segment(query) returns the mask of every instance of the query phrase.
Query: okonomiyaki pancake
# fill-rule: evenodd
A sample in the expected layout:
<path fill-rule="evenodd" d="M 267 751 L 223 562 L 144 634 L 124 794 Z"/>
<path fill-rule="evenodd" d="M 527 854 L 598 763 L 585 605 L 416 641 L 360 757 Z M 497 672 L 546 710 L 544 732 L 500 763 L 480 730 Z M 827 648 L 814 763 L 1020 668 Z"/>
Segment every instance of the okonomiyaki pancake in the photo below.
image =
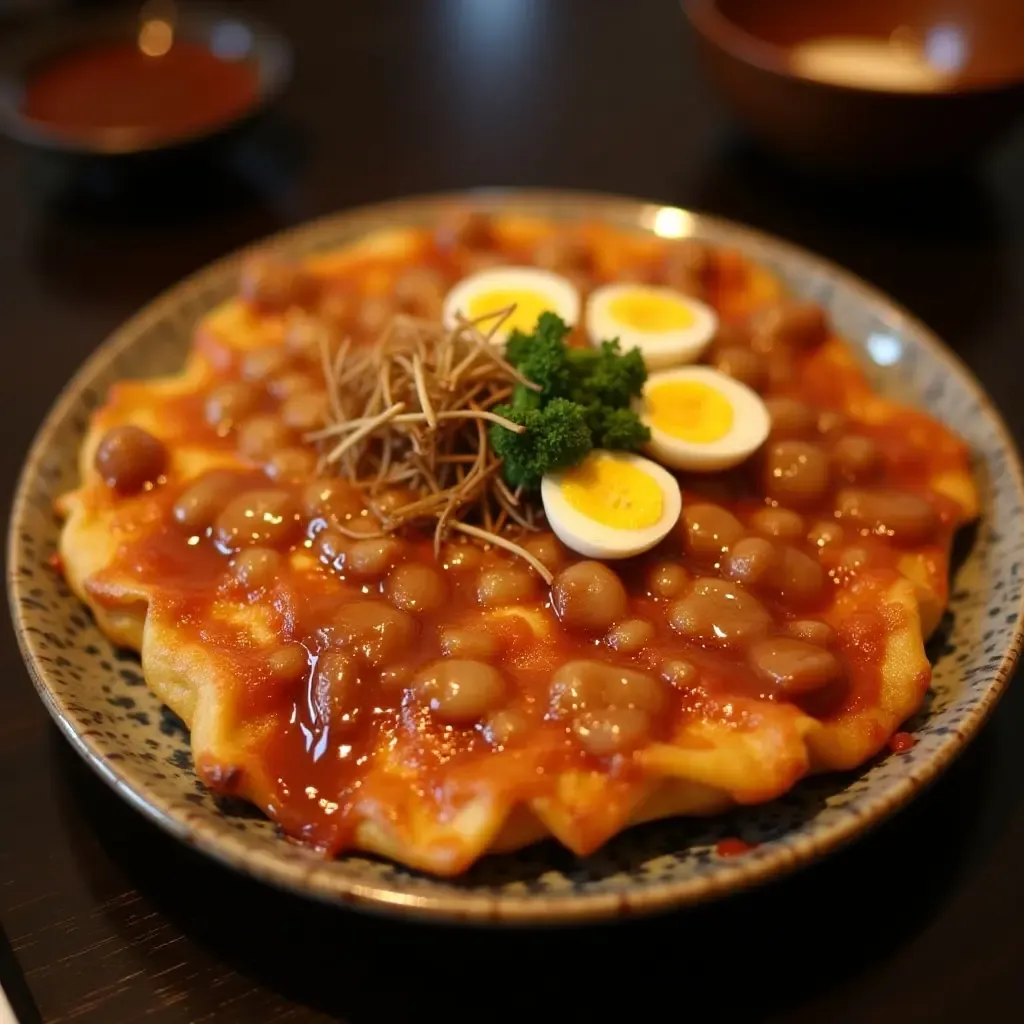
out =
<path fill-rule="evenodd" d="M 856 768 L 880 752 L 926 697 L 931 672 L 923 644 L 948 604 L 951 540 L 979 511 L 967 447 L 938 421 L 875 393 L 820 308 L 788 296 L 773 276 L 737 253 L 693 241 L 643 237 L 603 225 L 470 214 L 437 227 L 389 231 L 295 265 L 268 253 L 243 268 L 238 294 L 203 317 L 180 374 L 117 384 L 92 418 L 80 455 L 81 486 L 60 498 L 62 563 L 69 583 L 113 642 L 139 650 L 147 686 L 189 726 L 197 771 L 208 788 L 252 801 L 291 835 L 327 853 L 365 850 L 438 875 L 460 874 L 485 853 L 516 849 L 548 835 L 583 856 L 635 822 L 710 813 L 775 799 L 809 773 Z"/>

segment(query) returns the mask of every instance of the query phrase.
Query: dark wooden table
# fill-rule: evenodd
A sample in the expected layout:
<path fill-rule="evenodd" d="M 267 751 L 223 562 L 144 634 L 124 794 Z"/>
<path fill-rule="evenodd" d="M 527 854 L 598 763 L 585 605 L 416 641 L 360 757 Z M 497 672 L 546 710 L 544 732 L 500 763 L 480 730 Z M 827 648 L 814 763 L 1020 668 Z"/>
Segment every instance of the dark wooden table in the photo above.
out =
<path fill-rule="evenodd" d="M 318 3 L 252 3 L 288 33 L 296 48 L 296 78 L 280 112 L 225 153 L 216 172 L 160 171 L 143 186 L 100 173 L 83 193 L 81 171 L 37 159 L 11 144 L 0 145 L 0 301 L 3 353 L 0 457 L 7 489 L 46 407 L 82 359 L 125 317 L 178 278 L 238 245 L 319 213 L 401 194 L 492 184 L 587 188 L 633 194 L 726 215 L 800 242 L 839 261 L 889 292 L 936 328 L 980 376 L 1020 439 L 1024 434 L 1024 134 L 1010 139 L 975 175 L 881 190 L 843 188 L 782 171 L 743 145 L 701 81 L 677 4 L 669 0 L 405 0 Z M 713 1020 L 924 1022 L 1019 1019 L 1024 980 L 1024 686 L 1012 688 L 976 744 L 931 792 L 872 836 L 795 878 L 694 912 L 578 932 L 480 933 L 404 925 L 316 907 L 237 877 L 178 846 L 124 805 L 69 751 L 34 694 L 8 629 L 0 696 L 0 979 L 25 1021 L 410 1021 L 441 1013 L 450 1021 L 498 1019 L 576 1020 L 698 1012 Z"/>

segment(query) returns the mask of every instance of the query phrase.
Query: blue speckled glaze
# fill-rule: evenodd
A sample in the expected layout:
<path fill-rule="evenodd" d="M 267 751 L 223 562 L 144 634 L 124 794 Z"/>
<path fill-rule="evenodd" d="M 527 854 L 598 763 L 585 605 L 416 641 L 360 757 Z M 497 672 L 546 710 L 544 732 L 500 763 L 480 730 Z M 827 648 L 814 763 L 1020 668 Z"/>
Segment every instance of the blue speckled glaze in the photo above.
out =
<path fill-rule="evenodd" d="M 918 741 L 909 752 L 887 756 L 857 773 L 808 779 L 780 800 L 708 821 L 676 820 L 639 826 L 618 837 L 593 856 L 580 861 L 550 841 L 517 854 L 487 858 L 458 880 L 438 880 L 367 857 L 349 856 L 327 862 L 283 839 L 256 810 L 211 796 L 195 777 L 185 728 L 146 690 L 136 657 L 114 649 L 47 564 L 59 536 L 52 501 L 76 482 L 76 454 L 90 414 L 115 380 L 174 371 L 181 365 L 197 317 L 233 291 L 239 254 L 208 268 L 165 295 L 119 330 L 86 364 L 59 400 L 34 442 L 15 501 L 9 545 L 9 597 L 23 650 L 41 697 L 77 750 L 119 793 L 173 834 L 239 869 L 286 888 L 342 904 L 479 922 L 579 921 L 693 902 L 780 874 L 837 846 L 900 806 L 941 771 L 977 730 L 998 697 L 1012 670 L 1021 638 L 1024 487 L 1017 453 L 996 412 L 963 366 L 920 324 L 849 274 L 789 245 L 712 218 L 681 213 L 672 218 L 691 234 L 736 247 L 781 275 L 794 291 L 824 304 L 838 328 L 857 347 L 877 386 L 928 410 L 962 435 L 974 450 L 984 518 L 964 545 L 966 556 L 956 571 L 950 608 L 929 649 L 936 669 L 927 705 L 908 726 Z M 297 254 L 333 248 L 380 227 L 430 222 L 466 195 L 404 201 L 342 214 L 279 237 L 280 245 Z M 630 200 L 567 193 L 489 192 L 471 195 L 476 206 L 569 219 L 601 217 L 620 225 L 650 231 L 659 207 Z M 725 837 L 738 837 L 757 846 L 741 856 L 720 857 L 714 845 Z"/>

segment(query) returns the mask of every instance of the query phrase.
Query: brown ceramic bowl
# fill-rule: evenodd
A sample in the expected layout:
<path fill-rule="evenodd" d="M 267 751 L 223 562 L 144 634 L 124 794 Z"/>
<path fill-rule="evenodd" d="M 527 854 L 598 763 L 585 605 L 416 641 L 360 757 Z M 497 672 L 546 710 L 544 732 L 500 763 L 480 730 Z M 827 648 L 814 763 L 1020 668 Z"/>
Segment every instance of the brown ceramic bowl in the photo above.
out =
<path fill-rule="evenodd" d="M 698 40 L 702 58 L 712 80 L 734 112 L 769 148 L 802 165 L 864 174 L 922 170 L 964 163 L 991 144 L 1024 111 L 1024 0 L 683 0 L 683 7 Z M 865 51 L 888 45 L 884 68 L 865 57 Z M 851 40 L 860 55 L 851 55 Z"/>

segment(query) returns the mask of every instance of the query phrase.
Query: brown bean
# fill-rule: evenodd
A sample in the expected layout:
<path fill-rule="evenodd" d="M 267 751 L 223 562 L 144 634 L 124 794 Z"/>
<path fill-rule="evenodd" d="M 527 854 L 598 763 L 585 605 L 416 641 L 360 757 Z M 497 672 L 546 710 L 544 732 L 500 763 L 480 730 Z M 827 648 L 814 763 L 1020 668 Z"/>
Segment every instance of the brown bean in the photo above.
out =
<path fill-rule="evenodd" d="M 483 212 L 471 211 L 450 215 L 439 226 L 436 233 L 439 245 L 446 248 L 455 247 L 470 249 L 489 249 L 494 247 L 497 241 L 492 218 Z"/>
<path fill-rule="evenodd" d="M 357 309 L 357 299 L 351 292 L 337 288 L 333 288 L 325 293 L 321 298 L 316 311 L 316 317 L 326 328 L 336 336 L 343 336 L 349 332 L 353 323 Z"/>
<path fill-rule="evenodd" d="M 758 600 L 738 584 L 706 576 L 695 581 L 689 593 L 669 607 L 669 622 L 672 628 L 687 638 L 715 647 L 726 647 L 741 644 L 766 634 L 771 624 L 770 616 Z"/>
<path fill-rule="evenodd" d="M 836 510 L 841 518 L 860 528 L 891 537 L 899 543 L 916 544 L 931 538 L 938 524 L 938 517 L 932 505 L 924 498 L 914 493 L 897 490 L 879 490 L 875 491 L 848 489 L 840 492 L 836 499 Z"/>
<path fill-rule="evenodd" d="M 512 743 L 528 734 L 530 725 L 529 720 L 524 713 L 513 708 L 499 710 L 489 715 L 485 721 L 483 731 L 484 736 L 491 745 L 501 748 Z"/>
<path fill-rule="evenodd" d="M 379 336 L 398 312 L 397 305 L 392 298 L 385 296 L 371 296 L 363 299 L 359 305 L 356 317 L 356 325 L 359 331 L 368 336 Z"/>
<path fill-rule="evenodd" d="M 711 365 L 715 368 L 758 392 L 765 387 L 768 377 L 768 367 L 765 357 L 745 347 L 718 348 L 711 360 Z"/>
<path fill-rule="evenodd" d="M 443 576 L 432 566 L 412 562 L 397 566 L 388 577 L 386 585 L 386 594 L 396 607 L 415 613 L 426 613 L 436 611 L 444 605 L 447 598 L 447 587 Z"/>
<path fill-rule="evenodd" d="M 296 503 L 288 491 L 273 489 L 248 491 L 236 496 L 221 511 L 214 524 L 214 536 L 219 546 L 226 551 L 237 551 L 244 547 L 257 545 L 278 548 L 286 547 L 300 532 L 300 518 Z"/>
<path fill-rule="evenodd" d="M 703 241 L 691 238 L 685 238 L 674 241 L 666 247 L 664 266 L 664 278 L 666 285 L 696 297 L 702 296 L 714 266 L 714 255 L 712 249 Z"/>
<path fill-rule="evenodd" d="M 264 467 L 264 472 L 273 481 L 299 481 L 306 480 L 315 473 L 317 466 L 317 454 L 310 449 L 297 446 L 276 450 L 270 457 Z"/>
<path fill-rule="evenodd" d="M 561 274 L 577 272 L 590 273 L 594 265 L 594 257 L 589 244 L 585 240 L 566 233 L 559 232 L 544 239 L 535 247 L 533 254 L 533 262 L 539 267 Z"/>
<path fill-rule="evenodd" d="M 770 541 L 761 537 L 745 537 L 736 542 L 725 561 L 723 572 L 726 577 L 751 587 L 768 583 L 773 580 L 781 564 L 781 556 L 778 548 Z"/>
<path fill-rule="evenodd" d="M 749 326 L 744 323 L 733 323 L 719 322 L 714 336 L 709 346 L 709 350 L 713 355 L 728 349 L 750 349 L 752 338 Z"/>
<path fill-rule="evenodd" d="M 816 432 L 817 416 L 816 410 L 802 401 L 789 397 L 771 397 L 765 402 L 771 421 L 770 437 L 774 440 L 793 439 L 807 439 Z"/>
<path fill-rule="evenodd" d="M 104 434 L 96 449 L 93 462 L 95 469 L 108 487 L 123 495 L 135 494 L 159 480 L 168 466 L 168 452 L 163 442 L 141 428 L 133 425 L 124 425 L 111 428 Z"/>
<path fill-rule="evenodd" d="M 743 525 L 733 514 L 714 504 L 693 504 L 684 506 L 681 523 L 683 530 L 683 539 L 687 551 L 695 557 L 707 561 L 716 562 L 745 532 Z"/>
<path fill-rule="evenodd" d="M 344 568 L 346 572 L 366 578 L 378 578 L 382 576 L 400 560 L 404 552 L 404 543 L 391 535 L 381 537 L 371 537 L 351 541 L 344 560 Z"/>
<path fill-rule="evenodd" d="M 819 413 L 817 421 L 817 432 L 828 440 L 846 428 L 849 421 L 845 413 L 837 409 L 822 409 Z"/>
<path fill-rule="evenodd" d="M 656 679 L 642 672 L 588 659 L 580 659 L 565 663 L 553 674 L 550 686 L 550 713 L 557 718 L 563 718 L 580 711 L 611 707 L 624 708 L 638 708 L 651 713 L 656 713 L 663 709 L 666 694 L 663 687 Z"/>
<path fill-rule="evenodd" d="M 364 507 L 358 491 L 348 483 L 339 479 L 314 480 L 302 490 L 302 506 L 304 514 L 309 518 L 319 517 L 340 523 L 360 514 Z"/>
<path fill-rule="evenodd" d="M 622 620 L 614 625 L 605 638 L 607 644 L 614 650 L 627 654 L 635 654 L 647 647 L 654 637 L 655 631 L 653 624 L 647 620 L 635 618 Z"/>
<path fill-rule="evenodd" d="M 361 713 L 362 691 L 364 687 L 363 670 L 357 658 L 341 650 L 329 649 L 319 654 L 313 679 L 313 698 L 318 717 L 333 730 L 343 733 L 350 731 L 360 718 Z"/>
<path fill-rule="evenodd" d="M 870 438 L 853 434 L 847 434 L 839 437 L 834 443 L 831 454 L 832 463 L 837 475 L 847 482 L 854 483 L 869 480 L 878 475 L 882 467 L 882 455 L 878 444 Z"/>
<path fill-rule="evenodd" d="M 480 548 L 470 543 L 454 543 L 445 546 L 442 552 L 442 564 L 445 569 L 459 572 L 478 569 L 483 561 L 483 554 Z"/>
<path fill-rule="evenodd" d="M 393 487 L 376 494 L 372 498 L 372 506 L 374 513 L 383 518 L 393 517 L 394 512 L 406 505 L 415 501 L 419 497 L 411 489 L 403 487 Z"/>
<path fill-rule="evenodd" d="M 394 284 L 394 296 L 403 311 L 420 318 L 439 321 L 441 317 L 443 303 L 447 285 L 443 274 L 435 268 L 424 266 L 417 266 L 409 269 L 399 275 Z"/>
<path fill-rule="evenodd" d="M 814 303 L 785 301 L 771 306 L 756 317 L 754 327 L 754 347 L 759 351 L 772 352 L 781 347 L 797 350 L 806 350 L 820 345 L 828 336 L 829 328 L 827 317 L 822 307 Z"/>
<path fill-rule="evenodd" d="M 572 720 L 572 731 L 585 750 L 592 755 L 600 757 L 631 751 L 643 743 L 649 735 L 651 726 L 650 717 L 646 712 L 637 709 L 623 708 L 610 708 L 599 711 L 584 711 Z"/>
<path fill-rule="evenodd" d="M 400 660 L 408 651 L 417 633 L 416 621 L 411 616 L 383 601 L 362 599 L 342 605 L 324 630 L 336 646 L 361 653 L 368 663 L 377 667 Z"/>
<path fill-rule="evenodd" d="M 317 385 L 316 379 L 305 373 L 298 371 L 289 371 L 271 379 L 267 384 L 267 390 L 274 397 L 280 400 L 286 399 L 296 395 L 305 394 L 316 389 Z"/>
<path fill-rule="evenodd" d="M 195 534 L 204 531 L 211 526 L 222 508 L 239 489 L 239 477 L 227 470 L 210 470 L 194 480 L 179 496 L 172 507 L 172 514 L 176 522 L 190 533 Z"/>
<path fill-rule="evenodd" d="M 253 385 L 243 381 L 228 381 L 212 389 L 207 396 L 205 404 L 205 418 L 210 425 L 215 427 L 223 433 L 230 429 L 233 425 L 256 411 L 260 402 L 260 391 Z"/>
<path fill-rule="evenodd" d="M 506 687 L 503 676 L 496 668 L 483 662 L 463 659 L 445 659 L 434 663 L 417 674 L 415 688 L 418 695 L 428 706 L 436 718 L 443 722 L 458 725 L 468 725 L 480 720 L 486 714 L 497 709 L 505 699 Z"/>
<path fill-rule="evenodd" d="M 300 642 L 287 642 L 276 648 L 267 657 L 267 668 L 272 678 L 280 683 L 293 683 L 305 678 L 309 668 L 309 658 L 307 650 Z"/>
<path fill-rule="evenodd" d="M 280 553 L 272 549 L 257 546 L 243 549 L 237 553 L 231 562 L 231 573 L 235 580 L 248 589 L 261 589 L 274 583 L 280 578 L 284 567 L 284 561 Z"/>
<path fill-rule="evenodd" d="M 836 634 L 832 627 L 826 622 L 810 619 L 792 620 L 785 624 L 785 631 L 788 636 L 825 647 L 829 646 L 835 642 Z"/>
<path fill-rule="evenodd" d="M 661 676 L 664 681 L 679 689 L 685 689 L 694 685 L 699 677 L 699 671 L 690 661 L 679 658 L 674 658 L 664 662 L 661 667 Z"/>
<path fill-rule="evenodd" d="M 832 520 L 819 520 L 812 524 L 807 536 L 808 543 L 820 549 L 842 542 L 845 536 L 843 528 L 839 523 Z"/>
<path fill-rule="evenodd" d="M 551 590 L 552 607 L 564 626 L 571 630 L 604 630 L 627 614 L 628 600 L 625 587 L 617 574 L 602 563 L 588 560 L 576 563 L 563 571 L 555 578 Z"/>
<path fill-rule="evenodd" d="M 329 526 L 318 532 L 315 536 L 315 546 L 319 556 L 329 563 L 338 563 L 337 568 L 342 567 L 339 559 L 343 560 L 348 550 L 350 540 L 338 530 Z"/>
<path fill-rule="evenodd" d="M 797 696 L 818 690 L 836 680 L 841 675 L 841 668 L 837 659 L 831 652 L 816 644 L 789 637 L 772 637 L 756 642 L 751 648 L 748 656 L 751 667 L 758 676 L 787 696 Z"/>
<path fill-rule="evenodd" d="M 783 504 L 804 507 L 815 504 L 824 498 L 830 488 L 830 470 L 828 457 L 819 445 L 798 441 L 781 441 L 769 446 L 765 460 L 763 475 L 763 484 L 768 497 Z"/>
<path fill-rule="evenodd" d="M 805 530 L 805 523 L 801 516 L 792 510 L 781 508 L 764 508 L 758 510 L 750 517 L 749 524 L 751 528 L 761 534 L 783 540 L 795 540 L 803 535 Z"/>
<path fill-rule="evenodd" d="M 277 416 L 267 414 L 252 417 L 242 422 L 237 431 L 236 442 L 239 453 L 243 456 L 254 461 L 265 462 L 277 451 L 293 444 L 294 436 L 287 426 Z"/>
<path fill-rule="evenodd" d="M 285 348 L 291 353 L 299 357 L 311 358 L 319 358 L 322 342 L 330 342 L 330 335 L 322 316 L 323 302 L 320 302 L 316 316 L 294 309 L 289 316 L 284 338 Z"/>
<path fill-rule="evenodd" d="M 563 569 L 568 559 L 567 550 L 552 532 L 544 532 L 527 537 L 521 541 L 521 545 L 552 573 L 557 573 Z"/>
<path fill-rule="evenodd" d="M 690 579 L 690 575 L 681 564 L 670 562 L 659 562 L 650 567 L 647 573 L 647 583 L 648 593 L 657 600 L 668 600 L 679 596 L 685 589 Z"/>
<path fill-rule="evenodd" d="M 477 583 L 477 599 L 480 604 L 489 607 L 515 604 L 530 600 L 537 596 L 537 578 L 530 570 L 518 566 L 508 565 L 489 568 L 480 573 Z"/>
<path fill-rule="evenodd" d="M 802 604 L 812 603 L 820 597 L 825 581 L 825 573 L 817 560 L 796 548 L 786 546 L 781 553 L 781 563 L 775 575 L 775 587 L 782 598 L 791 603 Z"/>
<path fill-rule="evenodd" d="M 244 380 L 251 382 L 264 382 L 287 371 L 292 364 L 291 356 L 282 348 L 278 346 L 253 349 L 243 355 L 241 366 L 241 373 Z"/>
<path fill-rule="evenodd" d="M 448 657 L 484 660 L 492 659 L 498 653 L 499 645 L 497 637 L 481 628 L 455 627 L 448 627 L 442 630 L 439 637 L 442 653 Z"/>
<path fill-rule="evenodd" d="M 242 298 L 268 312 L 280 313 L 293 306 L 308 305 L 315 300 L 318 290 L 316 279 L 302 266 L 277 255 L 261 253 L 247 259 L 240 274 L 239 293 Z"/>
<path fill-rule="evenodd" d="M 295 430 L 305 433 L 317 429 L 325 424 L 328 411 L 328 398 L 325 391 L 319 390 L 294 394 L 283 401 L 280 407 L 280 416 L 285 425 Z"/>

